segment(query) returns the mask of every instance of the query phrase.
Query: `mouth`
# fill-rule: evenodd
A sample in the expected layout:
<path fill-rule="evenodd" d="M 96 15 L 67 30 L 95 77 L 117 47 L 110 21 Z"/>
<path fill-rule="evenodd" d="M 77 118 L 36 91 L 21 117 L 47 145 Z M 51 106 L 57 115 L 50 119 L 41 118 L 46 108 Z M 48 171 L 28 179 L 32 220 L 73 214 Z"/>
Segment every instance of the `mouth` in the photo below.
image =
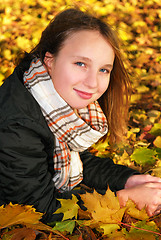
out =
<path fill-rule="evenodd" d="M 92 98 L 93 94 L 94 93 L 89 93 L 75 89 L 74 90 L 78 95 L 80 97 L 84 99 L 88 99 Z"/>

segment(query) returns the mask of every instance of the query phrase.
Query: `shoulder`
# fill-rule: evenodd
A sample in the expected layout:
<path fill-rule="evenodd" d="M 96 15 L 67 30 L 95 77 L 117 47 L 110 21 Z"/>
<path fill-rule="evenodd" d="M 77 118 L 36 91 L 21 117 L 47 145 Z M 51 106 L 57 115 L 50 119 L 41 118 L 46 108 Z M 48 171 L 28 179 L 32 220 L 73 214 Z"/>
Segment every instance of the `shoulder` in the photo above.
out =
<path fill-rule="evenodd" d="M 0 88 L 0 128 L 12 124 L 18 124 L 31 130 L 34 130 L 38 134 L 51 138 L 49 139 L 53 138 L 53 137 L 50 130 L 42 113 L 38 103 L 36 101 L 30 93 L 25 87 L 23 84 L 23 72 L 25 68 L 29 67 L 30 63 L 29 63 L 24 67 L 20 66 L 16 67 L 13 73 L 8 77 Z"/>
<path fill-rule="evenodd" d="M 18 117 L 22 116 L 27 117 L 27 116 L 35 119 L 39 120 L 41 113 L 40 107 L 33 97 L 28 91 L 25 87 L 23 83 L 23 76 L 25 69 L 25 68 L 29 67 L 29 62 L 25 67 L 20 66 L 16 67 L 13 73 L 5 80 L 3 84 L 0 88 L 0 116 L 4 116 L 8 118 L 13 118 L 13 116 Z"/>

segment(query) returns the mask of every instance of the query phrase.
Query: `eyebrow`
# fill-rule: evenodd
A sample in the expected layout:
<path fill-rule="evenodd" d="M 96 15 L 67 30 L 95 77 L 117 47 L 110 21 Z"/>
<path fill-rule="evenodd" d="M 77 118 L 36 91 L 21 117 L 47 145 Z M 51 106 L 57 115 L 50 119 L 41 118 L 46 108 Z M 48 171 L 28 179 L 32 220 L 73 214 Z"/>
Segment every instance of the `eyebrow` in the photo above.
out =
<path fill-rule="evenodd" d="M 77 58 L 87 61 L 91 62 L 92 60 L 90 58 L 82 56 L 73 56 L 73 58 Z M 112 71 L 113 65 L 111 64 L 106 64 L 103 66 L 110 68 Z"/>

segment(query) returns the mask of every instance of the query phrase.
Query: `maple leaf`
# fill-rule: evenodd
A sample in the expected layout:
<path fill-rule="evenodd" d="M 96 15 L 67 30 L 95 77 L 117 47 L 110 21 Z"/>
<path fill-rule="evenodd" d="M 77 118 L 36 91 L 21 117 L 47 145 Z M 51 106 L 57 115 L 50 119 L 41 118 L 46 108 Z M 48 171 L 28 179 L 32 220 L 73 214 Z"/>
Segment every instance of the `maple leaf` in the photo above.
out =
<path fill-rule="evenodd" d="M 161 148 L 161 136 L 157 136 L 155 140 L 154 139 L 153 143 L 156 147 Z"/>
<path fill-rule="evenodd" d="M 155 157 L 156 153 L 156 151 L 151 149 L 149 149 L 145 147 L 140 147 L 142 148 L 135 149 L 132 155 L 131 156 L 131 160 L 134 161 L 138 164 L 144 166 L 148 164 L 151 165 L 155 163 L 156 161 Z"/>
<path fill-rule="evenodd" d="M 161 166 L 148 170 L 150 171 L 152 176 L 156 176 L 161 178 Z"/>
<path fill-rule="evenodd" d="M 31 240 L 35 240 L 36 238 L 36 234 L 34 230 L 26 228 L 27 227 L 22 227 L 24 228 L 17 228 L 4 234 L 3 237 L 3 239 L 20 240 L 20 239 Z"/>
<path fill-rule="evenodd" d="M 36 212 L 35 208 L 31 207 L 33 206 L 28 205 L 22 206 L 24 205 L 13 204 L 11 203 L 5 206 L 3 204 L 0 208 L 0 229 L 8 227 L 15 224 L 28 223 L 37 224 L 41 218 L 43 214 L 38 212 Z"/>
<path fill-rule="evenodd" d="M 57 222 L 53 229 L 54 230 L 56 230 L 62 232 L 69 232 L 71 235 L 75 227 L 75 220 L 65 220 L 67 221 Z"/>
<path fill-rule="evenodd" d="M 132 217 L 139 220 L 144 220 L 149 218 L 144 207 L 142 210 L 138 210 L 135 204 L 132 200 L 128 200 L 126 203 L 126 208 L 127 206 L 126 213 L 128 214 Z"/>
<path fill-rule="evenodd" d="M 117 224 L 100 224 L 100 229 L 101 227 L 104 231 L 105 236 L 106 235 L 110 235 L 108 234 L 112 233 L 118 229 L 120 229 L 120 226 Z"/>
<path fill-rule="evenodd" d="M 61 207 L 59 209 L 58 208 L 56 212 L 54 212 L 54 214 L 63 213 L 64 215 L 62 221 L 69 219 L 72 219 L 74 216 L 77 220 L 77 216 L 79 207 L 77 204 L 78 200 L 76 196 L 74 195 L 72 195 L 72 199 L 58 199 L 61 203 Z"/>
<path fill-rule="evenodd" d="M 125 230 L 122 231 L 126 234 L 126 239 L 133 240 L 148 240 L 146 239 L 150 240 L 154 240 L 156 239 L 155 234 L 158 235 L 156 234 L 160 235 L 158 229 L 156 227 L 155 223 L 153 222 L 140 221 L 140 222 L 135 223 L 137 224 L 132 224 L 130 231 L 128 232 Z"/>
<path fill-rule="evenodd" d="M 151 128 L 150 133 L 154 135 L 155 136 L 161 136 L 161 123 L 155 123 L 153 127 Z"/>
<path fill-rule="evenodd" d="M 125 211 L 125 207 L 121 208 L 117 197 L 115 197 L 115 195 L 109 188 L 104 196 L 101 195 L 95 191 L 92 193 L 87 193 L 81 196 L 85 206 L 91 214 L 92 218 L 96 221 L 106 223 L 116 223 L 121 222 L 124 213 Z"/>

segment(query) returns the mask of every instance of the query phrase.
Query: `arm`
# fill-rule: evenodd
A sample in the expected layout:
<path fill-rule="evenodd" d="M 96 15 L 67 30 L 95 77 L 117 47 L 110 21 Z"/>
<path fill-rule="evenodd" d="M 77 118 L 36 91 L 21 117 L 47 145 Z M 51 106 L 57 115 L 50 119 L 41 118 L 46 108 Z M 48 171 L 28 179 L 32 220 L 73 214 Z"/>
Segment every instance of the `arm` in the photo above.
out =
<path fill-rule="evenodd" d="M 135 174 L 139 174 L 140 173 L 127 167 L 126 166 L 114 164 L 114 162 L 109 158 L 102 158 L 94 156 L 94 155 L 87 151 L 85 151 L 79 154 L 83 163 L 83 181 L 87 186 L 95 188 L 98 192 L 104 193 L 107 189 L 108 185 L 112 191 L 117 191 L 124 188 L 126 182 L 129 177 Z"/>
<path fill-rule="evenodd" d="M 121 165 L 114 164 L 112 160 L 108 158 L 102 158 L 96 157 L 87 151 L 80 154 L 83 163 L 84 169 L 84 177 L 83 181 L 87 186 L 95 188 L 99 192 L 103 194 L 106 190 L 108 185 L 112 191 L 116 191 L 120 203 L 123 207 L 125 205 L 127 200 L 129 199 L 133 200 L 138 208 L 139 209 L 146 207 L 147 212 L 149 216 L 160 213 L 161 207 L 161 179 L 157 177 L 152 177 L 154 176 L 140 174 L 139 172 L 133 170 Z"/>
<path fill-rule="evenodd" d="M 1 125 L 0 130 L 0 198 L 0 205 L 4 204 L 8 204 L 9 202 L 22 204 L 33 205 L 37 211 L 45 213 L 46 211 L 46 215 L 42 218 L 44 222 L 49 222 L 57 220 L 61 220 L 63 214 L 57 215 L 53 215 L 53 212 L 61 205 L 57 199 L 57 194 L 61 199 L 62 195 L 57 193 L 52 180 L 52 177 L 48 169 L 48 155 L 44 145 L 42 136 L 40 137 L 36 132 L 39 124 L 32 125 L 32 123 L 28 123 L 33 129 L 25 127 L 19 123 L 13 123 L 7 124 L 5 121 L 5 127 Z M 67 199 L 71 197 L 71 192 L 65 194 Z M 43 127 L 41 129 L 42 135 L 45 135 Z"/>

